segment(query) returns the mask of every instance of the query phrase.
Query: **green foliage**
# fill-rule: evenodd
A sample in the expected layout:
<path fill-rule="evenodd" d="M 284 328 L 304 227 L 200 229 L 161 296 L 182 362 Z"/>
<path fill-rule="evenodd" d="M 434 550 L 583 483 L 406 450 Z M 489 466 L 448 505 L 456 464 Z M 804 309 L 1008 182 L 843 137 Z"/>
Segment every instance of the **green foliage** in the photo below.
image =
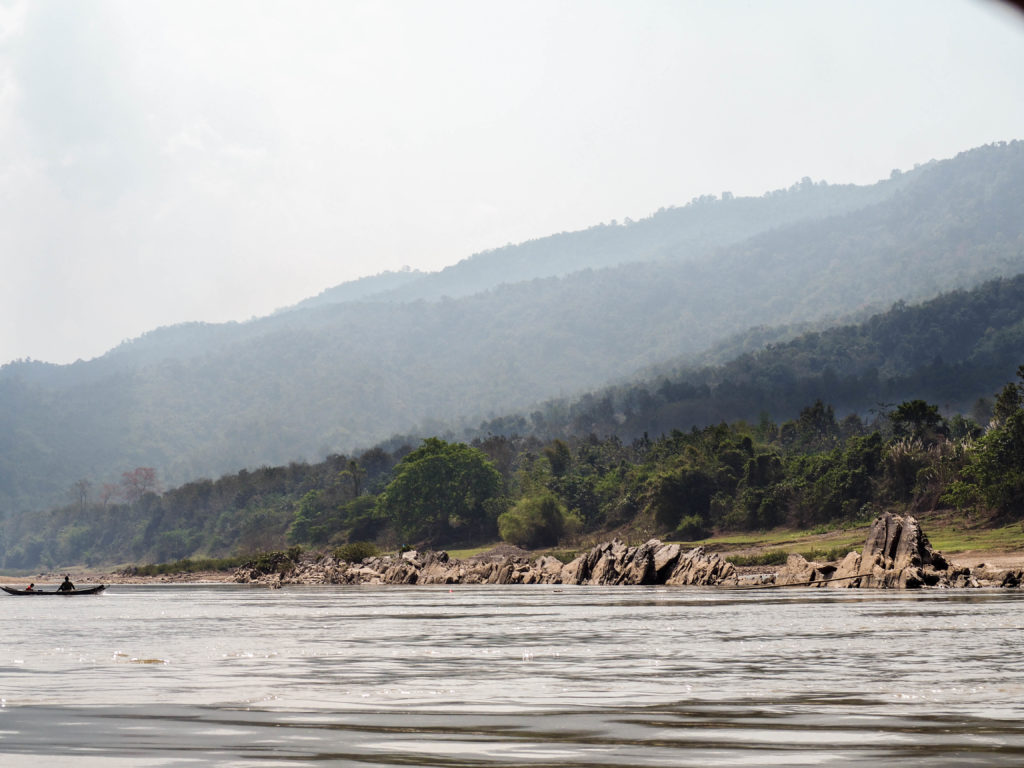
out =
<path fill-rule="evenodd" d="M 785 564 L 789 556 L 787 551 L 780 549 L 776 549 L 753 555 L 735 555 L 728 558 L 730 562 L 737 566 L 771 566 Z"/>
<path fill-rule="evenodd" d="M 335 549 L 333 553 L 334 559 L 340 562 L 359 563 L 366 558 L 380 556 L 380 550 L 376 545 L 371 542 L 363 541 L 356 541 L 344 545 Z"/>
<path fill-rule="evenodd" d="M 837 444 L 840 432 L 832 406 L 824 404 L 819 398 L 812 406 L 802 409 L 797 419 L 793 422 L 788 422 L 782 425 L 780 435 L 783 445 L 792 450 L 798 450 L 802 452 L 818 452 L 830 450 Z"/>
<path fill-rule="evenodd" d="M 393 478 L 377 501 L 377 511 L 392 524 L 403 541 L 442 544 L 460 537 L 464 539 L 483 538 L 495 531 L 494 507 L 485 503 L 501 496 L 502 490 L 501 476 L 487 458 L 478 450 L 464 444 L 446 442 L 436 438 L 428 438 L 421 446 L 403 459 L 396 469 Z"/>
<path fill-rule="evenodd" d="M 125 575 L 132 576 L 152 576 L 183 573 L 193 573 L 207 571 L 224 571 L 231 570 L 252 560 L 251 555 L 239 555 L 225 558 L 186 558 L 170 562 L 128 567 L 121 572 Z"/>
<path fill-rule="evenodd" d="M 1019 383 L 1006 383 L 1004 388 L 997 395 L 992 411 L 992 417 L 996 426 L 1003 426 L 1021 407 L 1024 402 L 1024 391 Z"/>
<path fill-rule="evenodd" d="M 993 406 L 985 396 L 1001 386 L 1017 367 L 1024 342 L 1024 274 L 990 282 L 971 290 L 949 293 L 911 307 L 900 301 L 889 310 L 858 324 L 798 335 L 794 328 L 786 339 L 714 366 L 700 367 L 677 362 L 669 375 L 650 375 L 648 380 L 605 390 L 575 404 L 551 403 L 551 410 L 594 408 L 575 417 L 599 432 L 625 436 L 666 433 L 682 425 L 701 425 L 747 418 L 761 423 L 752 434 L 772 425 L 761 417 L 792 418 L 780 426 L 778 437 L 787 452 L 827 451 L 849 437 L 878 429 L 887 434 L 892 425 L 888 418 L 867 428 L 855 412 L 838 420 L 827 401 L 840 402 L 853 411 L 877 413 L 881 404 L 899 400 L 909 391 L 969 415 L 978 424 L 987 425 Z M 1019 392 L 1012 387 L 1005 395 L 999 413 L 1013 412 Z M 765 432 L 753 436 L 771 443 L 777 436 Z M 602 418 L 605 405 L 610 399 L 612 418 Z M 912 434 L 916 425 L 910 420 L 908 437 L 931 437 Z M 550 424 L 557 417 L 544 415 L 543 421 Z M 933 423 L 941 437 L 943 424 Z"/>
<path fill-rule="evenodd" d="M 341 474 L 354 460 L 341 456 L 332 456 L 317 464 L 293 463 L 286 466 L 246 470 L 215 480 L 198 480 L 159 494 L 144 492 L 132 503 L 114 503 L 96 497 L 83 501 L 78 494 L 70 505 L 41 513 L 8 514 L 2 530 L 9 543 L 1 563 L 9 568 L 18 562 L 33 566 L 51 562 L 67 565 L 124 562 L 166 562 L 184 558 L 231 556 L 241 552 L 270 551 L 285 546 L 287 529 L 311 522 L 325 527 L 316 536 L 364 538 L 375 536 L 377 521 L 371 520 L 374 498 L 365 496 L 347 502 L 353 487 Z M 379 482 L 396 460 L 390 455 L 381 451 L 364 453 L 357 466 L 367 465 L 367 485 Z M 296 512 L 302 512 L 299 524 L 295 525 Z M 316 543 L 310 535 L 304 543 Z"/>
<path fill-rule="evenodd" d="M 974 479 L 987 506 L 1001 513 L 1018 517 L 1024 515 L 1024 408 L 1019 408 L 1011 415 L 1004 417 L 1002 425 L 993 429 L 978 441 L 978 449 L 970 476 Z"/>
<path fill-rule="evenodd" d="M 564 536 L 576 534 L 581 526 L 581 522 L 577 516 L 567 512 L 560 502 L 551 494 L 523 498 L 510 510 L 501 515 L 498 520 L 499 533 L 504 541 L 531 549 L 556 545 Z"/>
<path fill-rule="evenodd" d="M 973 509 L 981 500 L 981 493 L 979 487 L 970 481 L 956 480 L 947 487 L 941 495 L 939 500 L 942 505 L 954 508 L 963 511 Z"/>
<path fill-rule="evenodd" d="M 376 498 L 371 496 L 361 496 L 345 504 L 340 511 L 339 518 L 342 529 L 351 540 L 365 540 L 375 538 L 388 522 L 376 512 Z M 338 535 L 337 531 L 332 537 L 332 541 Z"/>
<path fill-rule="evenodd" d="M 544 454 L 548 460 L 551 468 L 552 474 L 557 477 L 565 475 L 571 465 L 572 459 L 570 448 L 563 440 L 556 440 L 544 449 Z"/>
<path fill-rule="evenodd" d="M 685 469 L 672 472 L 658 474 L 647 482 L 647 511 L 651 514 L 657 530 L 670 531 L 680 525 L 681 518 L 695 518 L 702 521 L 709 511 L 711 498 L 717 489 L 714 477 L 699 469 Z M 703 522 L 698 525 L 703 528 Z"/>
<path fill-rule="evenodd" d="M 963 294 L 944 297 L 937 305 L 885 314 L 858 327 L 793 338 L 847 313 L 935 296 L 942 291 L 1022 270 L 1024 144 L 987 146 L 871 186 L 803 184 L 756 198 L 698 199 L 686 206 L 663 210 L 640 222 L 567 233 L 479 254 L 437 274 L 384 280 L 333 291 L 318 303 L 242 324 L 190 324 L 156 330 L 97 359 L 63 367 L 21 361 L 0 369 L 5 441 L 0 442 L 0 509 L 38 509 L 60 503 L 71 483 L 88 476 L 98 486 L 139 464 L 157 468 L 166 486 L 211 474 L 376 442 L 426 422 L 426 433 L 444 434 L 445 425 L 503 411 L 501 434 L 532 432 L 546 442 L 556 436 L 617 433 L 625 439 L 742 418 L 756 420 L 763 410 L 784 421 L 817 399 L 863 411 L 909 393 L 957 408 L 1006 380 L 1008 351 L 1020 350 L 1022 302 L 1011 300 L 1012 281 L 985 290 L 987 303 Z M 560 391 L 578 392 L 644 365 L 665 366 L 650 383 L 515 414 Z M 702 355 L 724 368 L 691 369 L 683 382 L 671 370 Z"/>
<path fill-rule="evenodd" d="M 945 436 L 948 432 L 937 406 L 929 404 L 923 400 L 918 399 L 901 403 L 889 417 L 893 427 L 894 434 L 899 437 L 920 441 L 926 445 L 935 443 L 940 436 Z"/>
<path fill-rule="evenodd" d="M 999 395 L 998 417 L 983 435 L 965 418 L 950 417 L 948 435 L 937 408 L 922 400 L 908 400 L 876 420 L 869 434 L 860 420 L 836 422 L 834 408 L 820 401 L 804 409 L 788 430 L 762 417 L 756 426 L 738 420 L 624 443 L 616 437 L 571 437 L 546 443 L 531 437 L 490 437 L 478 447 L 431 438 L 414 451 L 400 445 L 391 454 L 380 448 L 362 455 L 359 462 L 337 455 L 318 465 L 292 464 L 196 482 L 159 494 L 145 492 L 131 504 L 95 504 L 76 496 L 69 505 L 38 516 L 10 515 L 3 528 L 6 568 L 114 559 L 175 563 L 180 571 L 197 559 L 281 548 L 286 533 L 291 542 L 338 546 L 337 556 L 361 559 L 381 545 L 493 541 L 495 534 L 527 548 L 579 543 L 579 533 L 602 535 L 625 528 L 629 536 L 669 535 L 678 540 L 699 540 L 715 531 L 767 529 L 779 525 L 825 529 L 866 519 L 882 508 L 932 509 L 939 505 L 998 512 L 1010 519 L 1024 518 L 1024 410 L 1021 384 L 1012 384 Z M 279 553 L 263 556 L 253 567 L 272 570 L 289 567 Z M 819 560 L 834 552 L 811 553 Z M 500 460 L 499 472 L 488 457 Z"/>
<path fill-rule="evenodd" d="M 263 573 L 267 573 L 293 567 L 301 555 L 301 549 L 297 546 L 284 551 L 263 552 L 254 557 L 250 554 L 221 558 L 185 558 L 169 562 L 132 566 L 123 569 L 122 574 L 129 576 L 152 576 L 209 571 L 227 571 L 243 566 L 256 569 Z"/>
<path fill-rule="evenodd" d="M 294 546 L 282 551 L 265 552 L 247 561 L 242 565 L 261 574 L 278 573 L 285 573 L 291 571 L 299 561 L 302 551 L 301 547 Z"/>
<path fill-rule="evenodd" d="M 697 541 L 708 537 L 709 533 L 703 518 L 699 515 L 690 515 L 682 518 L 679 522 L 673 534 L 674 539 L 686 541 Z"/>

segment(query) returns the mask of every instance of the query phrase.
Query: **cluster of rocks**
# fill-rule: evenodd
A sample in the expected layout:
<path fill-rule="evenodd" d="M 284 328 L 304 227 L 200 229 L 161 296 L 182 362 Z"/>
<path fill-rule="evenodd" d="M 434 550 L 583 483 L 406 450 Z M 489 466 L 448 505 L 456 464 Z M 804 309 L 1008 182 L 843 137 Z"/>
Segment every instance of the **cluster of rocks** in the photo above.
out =
<path fill-rule="evenodd" d="M 970 568 L 951 565 L 941 554 L 933 549 L 915 517 L 884 513 L 873 522 L 862 552 L 851 551 L 840 563 L 814 563 L 797 554 L 790 555 L 786 564 L 774 573 L 740 573 L 731 562 L 700 547 L 688 550 L 653 538 L 640 546 L 629 546 L 617 540 L 595 546 L 566 564 L 550 555 L 533 559 L 524 551 L 505 546 L 487 555 L 463 560 L 452 558 L 445 551 L 408 551 L 398 555 L 366 558 L 360 563 L 339 562 L 330 556 L 300 561 L 251 563 L 236 570 L 233 581 L 278 586 L 285 584 L 397 584 L 401 585 L 490 584 L 644 585 L 763 587 L 804 586 L 816 587 L 905 589 L 927 587 L 1019 587 L 1024 581 L 1024 570 L 1000 569 L 983 564 Z"/>
<path fill-rule="evenodd" d="M 517 554 L 461 560 L 452 558 L 445 552 L 427 552 L 407 551 L 400 555 L 366 558 L 360 563 L 340 562 L 329 556 L 272 569 L 260 568 L 252 564 L 237 569 L 234 576 L 235 582 L 268 584 L 274 586 L 285 584 L 477 584 L 670 585 L 714 586 L 736 583 L 736 571 L 733 564 L 699 547 L 686 551 L 676 544 L 669 544 L 653 539 L 639 546 L 629 546 L 618 540 L 598 545 L 566 564 L 549 555 L 534 559 Z"/>
<path fill-rule="evenodd" d="M 1024 571 L 998 568 L 983 564 L 971 568 L 952 565 L 938 552 L 933 549 L 915 517 L 883 513 L 873 522 L 862 552 L 851 551 L 838 565 L 810 562 L 798 554 L 790 555 L 786 564 L 768 582 L 778 586 L 795 585 L 836 588 L 889 588 L 906 589 L 926 587 L 960 588 L 973 587 L 1018 587 L 1024 579 Z"/>

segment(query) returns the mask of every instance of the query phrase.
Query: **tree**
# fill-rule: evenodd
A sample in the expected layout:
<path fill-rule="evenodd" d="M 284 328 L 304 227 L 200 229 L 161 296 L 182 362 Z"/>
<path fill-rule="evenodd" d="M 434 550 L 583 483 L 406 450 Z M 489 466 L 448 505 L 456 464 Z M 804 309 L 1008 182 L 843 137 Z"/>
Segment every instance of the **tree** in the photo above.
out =
<path fill-rule="evenodd" d="M 1024 386 L 1011 382 L 1006 384 L 997 396 L 992 411 L 992 420 L 995 426 L 1001 426 L 1019 410 L 1024 402 Z M 1018 374 L 1024 378 L 1023 370 L 1024 366 L 1018 369 Z"/>
<path fill-rule="evenodd" d="M 979 442 L 979 451 L 975 463 L 968 472 L 977 480 L 981 495 L 988 506 L 1002 514 L 1011 514 L 1018 517 L 1024 514 L 1024 409 L 1019 409 L 1008 417 L 1001 426 L 991 429 Z"/>
<path fill-rule="evenodd" d="M 318 543 L 326 540 L 330 532 L 327 519 L 331 511 L 323 502 L 323 493 L 320 489 L 307 492 L 299 501 L 293 520 L 287 531 L 287 539 L 289 543 L 310 542 Z"/>
<path fill-rule="evenodd" d="M 149 467 L 139 467 L 131 471 L 123 473 L 121 483 L 123 496 L 126 502 L 132 504 L 139 500 L 145 493 L 155 492 L 157 488 L 156 469 Z"/>
<path fill-rule="evenodd" d="M 783 425 L 782 432 L 782 441 L 786 446 L 802 450 L 825 451 L 832 449 L 838 442 L 840 431 L 836 422 L 833 406 L 824 404 L 819 398 L 813 405 L 802 409 L 797 420 Z"/>
<path fill-rule="evenodd" d="M 925 400 L 917 399 L 901 403 L 889 416 L 895 436 L 919 440 L 926 445 L 935 443 L 939 436 L 945 436 L 948 431 L 937 406 L 928 404 Z"/>
<path fill-rule="evenodd" d="M 362 483 L 367 474 L 367 470 L 354 460 L 349 460 L 346 468 L 339 473 L 339 479 L 345 481 L 350 485 L 352 498 L 356 498 L 360 496 L 362 491 Z"/>
<path fill-rule="evenodd" d="M 99 494 L 99 498 L 101 505 L 105 507 L 113 501 L 117 500 L 120 490 L 118 486 L 111 483 L 104 483 L 101 487 Z"/>
<path fill-rule="evenodd" d="M 563 476 L 569 470 L 572 460 L 572 456 L 569 446 L 562 440 L 556 439 L 548 446 L 544 448 L 543 452 L 548 460 L 551 467 L 552 474 L 557 477 Z"/>
<path fill-rule="evenodd" d="M 427 438 L 420 447 L 405 457 L 395 469 L 394 477 L 378 500 L 378 510 L 395 528 L 398 535 L 408 542 L 445 543 L 458 533 L 467 538 L 479 538 L 494 533 L 496 521 L 492 500 L 500 498 L 502 490 L 501 476 L 482 452 L 462 443 L 449 443 L 437 438 Z"/>
<path fill-rule="evenodd" d="M 91 489 L 92 485 L 88 479 L 82 478 L 73 483 L 70 490 L 72 501 L 78 508 L 80 513 L 84 513 L 88 502 L 89 493 Z"/>
<path fill-rule="evenodd" d="M 547 494 L 521 499 L 511 510 L 501 515 L 498 520 L 499 531 L 502 539 L 513 544 L 533 548 L 557 544 L 564 535 L 577 532 L 581 524 L 580 519 L 575 515 L 566 512 L 564 507 L 553 494 Z"/>
<path fill-rule="evenodd" d="M 681 518 L 695 516 L 705 520 L 709 510 L 711 499 L 716 490 L 714 479 L 701 470 L 681 470 L 657 474 L 649 483 L 646 494 L 646 507 L 659 531 L 667 532 L 673 530 L 679 523 Z"/>
<path fill-rule="evenodd" d="M 979 440 L 979 449 L 975 464 L 968 471 L 978 482 L 981 494 L 988 506 L 1003 514 L 1024 515 L 1024 384 L 1007 383 L 997 398 L 993 415 L 993 426 L 986 435 Z M 1024 366 L 1020 366 L 1017 371 L 1018 376 L 1024 383 Z"/>

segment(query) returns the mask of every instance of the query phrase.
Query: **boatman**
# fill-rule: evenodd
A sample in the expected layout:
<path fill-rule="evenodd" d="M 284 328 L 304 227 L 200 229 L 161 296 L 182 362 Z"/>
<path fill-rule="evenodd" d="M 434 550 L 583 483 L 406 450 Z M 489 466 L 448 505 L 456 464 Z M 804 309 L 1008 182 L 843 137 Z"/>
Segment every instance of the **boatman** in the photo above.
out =
<path fill-rule="evenodd" d="M 62 592 L 73 591 L 75 590 L 75 586 L 70 580 L 68 575 L 65 575 L 63 583 L 58 587 L 58 591 Z"/>
<path fill-rule="evenodd" d="M 30 583 L 27 587 L 25 591 L 34 591 L 34 587 L 35 587 L 34 583 Z"/>

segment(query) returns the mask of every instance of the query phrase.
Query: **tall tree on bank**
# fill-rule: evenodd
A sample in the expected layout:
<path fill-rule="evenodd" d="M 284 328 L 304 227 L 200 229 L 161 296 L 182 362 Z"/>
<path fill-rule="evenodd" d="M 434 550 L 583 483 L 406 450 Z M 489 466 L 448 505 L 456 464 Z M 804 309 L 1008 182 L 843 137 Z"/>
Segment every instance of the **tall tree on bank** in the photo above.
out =
<path fill-rule="evenodd" d="M 386 519 L 392 521 L 396 532 L 403 541 L 409 543 L 427 542 L 437 544 L 449 542 L 456 538 L 478 538 L 494 533 L 498 514 L 503 510 L 501 476 L 482 452 L 465 444 L 447 442 L 437 438 L 427 438 L 419 448 L 404 458 L 396 468 L 394 478 L 378 499 L 378 511 Z"/>

